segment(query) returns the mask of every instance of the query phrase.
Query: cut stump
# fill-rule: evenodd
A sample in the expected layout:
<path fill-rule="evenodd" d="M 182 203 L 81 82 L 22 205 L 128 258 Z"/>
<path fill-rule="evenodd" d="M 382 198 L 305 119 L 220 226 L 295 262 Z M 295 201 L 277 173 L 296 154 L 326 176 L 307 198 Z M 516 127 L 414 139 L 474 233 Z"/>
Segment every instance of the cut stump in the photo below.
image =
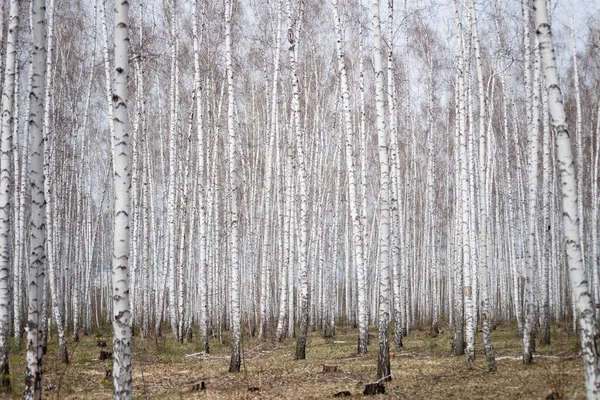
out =
<path fill-rule="evenodd" d="M 365 391 L 364 389 L 363 395 L 368 395 L 385 394 L 385 388 L 383 384 L 381 383 L 373 383 L 365 385 Z"/>
<path fill-rule="evenodd" d="M 323 371 L 324 373 L 328 373 L 337 372 L 338 370 L 338 365 L 332 364 L 323 364 Z"/>
<path fill-rule="evenodd" d="M 184 393 L 188 393 L 196 391 L 201 391 L 206 390 L 205 382 L 203 381 L 197 381 L 186 387 L 183 391 Z"/>
<path fill-rule="evenodd" d="M 347 391 L 342 391 L 337 393 L 332 397 L 337 397 L 335 398 L 342 397 L 347 397 L 351 396 L 351 392 Z"/>

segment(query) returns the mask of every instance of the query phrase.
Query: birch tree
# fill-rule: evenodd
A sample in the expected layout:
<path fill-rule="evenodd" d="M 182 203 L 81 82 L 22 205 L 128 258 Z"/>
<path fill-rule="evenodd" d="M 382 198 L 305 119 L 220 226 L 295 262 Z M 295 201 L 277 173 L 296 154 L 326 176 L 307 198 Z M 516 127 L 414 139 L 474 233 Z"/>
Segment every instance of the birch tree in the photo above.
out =
<path fill-rule="evenodd" d="M 269 260 L 271 245 L 269 236 L 272 222 L 270 208 L 273 207 L 273 195 L 275 184 L 273 181 L 273 156 L 275 149 L 275 142 L 278 113 L 278 101 L 277 103 L 280 67 L 280 57 L 281 29 L 282 19 L 281 0 L 276 0 L 276 22 L 274 36 L 273 74 L 271 98 L 271 115 L 268 130 L 267 149 L 265 163 L 265 179 L 263 205 L 263 210 L 265 217 L 263 232 L 261 256 L 261 285 L 259 338 L 264 338 L 264 331 L 270 320 L 269 308 L 272 299 L 270 287 L 271 271 L 271 260 Z"/>
<path fill-rule="evenodd" d="M 382 58 L 379 1 L 373 0 L 371 5 L 373 32 L 373 54 L 375 78 L 377 141 L 380 173 L 379 226 L 379 263 L 378 267 L 379 277 L 379 327 L 377 377 L 382 380 L 391 380 L 391 374 L 389 352 L 390 292 L 389 264 L 390 250 L 390 216 L 389 201 L 390 179 L 388 156 L 388 137 L 385 124 L 385 119 Z"/>
<path fill-rule="evenodd" d="M 53 70 L 52 66 L 54 50 L 54 0 L 50 0 L 47 9 L 47 42 L 45 99 L 44 114 L 44 139 L 45 143 L 44 154 L 44 171 L 45 183 L 44 187 L 46 203 L 47 256 L 46 256 L 50 282 L 51 298 L 54 305 L 52 309 L 57 326 L 61 356 L 61 361 L 68 364 L 68 355 L 62 311 L 59 305 L 59 287 L 56 274 L 57 246 L 54 236 L 58 226 L 57 218 L 53 218 L 53 208 L 56 213 L 58 205 L 52 198 L 52 188 L 56 186 L 56 174 L 53 167 L 53 156 L 56 139 L 55 124 L 53 125 L 51 119 L 51 106 L 53 83 Z"/>
<path fill-rule="evenodd" d="M 44 301 L 44 293 L 46 258 L 45 249 L 46 235 L 45 222 L 46 218 L 45 207 L 43 165 L 44 143 L 43 138 L 46 48 L 45 0 L 33 0 L 31 9 L 32 29 L 31 81 L 29 125 L 30 133 L 30 176 L 31 198 L 30 243 L 29 277 L 28 282 L 28 314 L 26 330 L 27 334 L 27 357 L 25 377 L 25 387 L 23 398 L 28 400 L 41 399 L 42 369 L 43 350 L 42 345 L 42 308 Z"/>
<path fill-rule="evenodd" d="M 333 5 L 334 20 L 336 35 L 336 47 L 342 94 L 343 112 L 346 164 L 348 171 L 348 192 L 349 200 L 348 204 L 352 226 L 353 259 L 357 277 L 358 299 L 358 355 L 367 353 L 368 335 L 368 329 L 366 295 L 366 284 L 365 267 L 363 253 L 363 238 L 360 211 L 358 202 L 356 160 L 353 143 L 355 140 L 351 117 L 348 79 L 343 48 L 343 36 L 337 0 L 334 0 Z"/>
<path fill-rule="evenodd" d="M 557 158 L 560 173 L 565 244 L 572 296 L 576 306 L 584 368 L 586 395 L 587 399 L 595 399 L 600 398 L 600 366 L 598 357 L 599 351 L 596 339 L 596 320 L 586 272 L 584 268 L 580 246 L 578 208 L 577 185 L 570 139 L 565 110 L 557 71 L 550 24 L 544 0 L 534 0 L 535 18 L 535 23 L 541 56 L 542 69 L 545 80 L 545 87 L 548 92 L 549 110 L 552 117 L 552 125 L 556 136 Z"/>
<path fill-rule="evenodd" d="M 201 338 L 205 352 L 209 353 L 208 336 L 208 284 L 207 239 L 206 185 L 205 172 L 205 146 L 203 120 L 202 114 L 203 110 L 202 95 L 203 97 L 202 84 L 200 74 L 200 47 L 199 14 L 198 0 L 194 0 L 194 20 L 193 24 L 194 58 L 194 88 L 195 110 L 197 121 L 197 169 L 196 173 L 198 182 L 197 186 L 198 190 L 199 212 L 199 241 L 200 249 L 198 262 L 199 266 L 200 308 L 200 315 L 199 322 L 200 326 Z"/>
<path fill-rule="evenodd" d="M 227 116 L 229 161 L 229 246 L 231 271 L 230 275 L 231 295 L 230 304 L 231 308 L 232 352 L 229 368 L 229 372 L 239 372 L 241 363 L 241 324 L 240 301 L 240 272 L 239 249 L 239 225 L 238 204 L 239 180 L 237 168 L 237 137 L 234 116 L 234 76 L 232 60 L 232 25 L 233 7 L 232 0 L 226 0 L 225 5 L 225 51 L 228 101 Z"/>
<path fill-rule="evenodd" d="M 297 62 L 298 58 L 298 50 L 303 12 L 304 0 L 299 1 L 299 12 L 294 22 L 292 16 L 291 0 L 287 1 L 288 22 L 288 36 L 290 65 L 292 73 L 292 100 L 291 104 L 292 118 L 291 124 L 296 153 L 296 165 L 298 177 L 299 194 L 298 239 L 299 295 L 299 331 L 297 337 L 295 359 L 300 360 L 305 359 L 306 343 L 308 331 L 309 303 L 308 280 L 308 198 L 307 177 L 303 136 L 301 125 L 300 104 L 300 93 Z"/>
<path fill-rule="evenodd" d="M 18 30 L 19 24 L 19 1 L 12 0 L 10 4 L 9 25 L 8 29 L 2 103 L 2 112 L 0 160 L 0 387 L 10 387 L 9 362 L 9 339 L 11 294 L 10 285 L 11 266 L 10 245 L 9 241 L 11 229 L 11 222 L 14 226 L 14 221 L 11 221 L 11 191 L 15 189 L 11 181 L 13 176 L 13 162 L 10 157 L 13 150 L 13 130 L 15 94 L 15 78 Z"/>
<path fill-rule="evenodd" d="M 114 133 L 112 137 L 112 156 L 114 188 L 114 225 L 112 269 L 112 304 L 113 312 L 112 316 L 113 336 L 113 399 L 131 399 L 132 395 L 131 372 L 131 314 L 129 296 L 129 267 L 128 263 L 130 251 L 130 203 L 131 171 L 130 167 L 131 150 L 129 140 L 128 99 L 129 25 L 129 3 L 125 0 L 115 0 L 115 21 L 114 41 L 115 57 L 113 81 L 112 107 L 114 115 L 108 115 L 114 122 Z"/>

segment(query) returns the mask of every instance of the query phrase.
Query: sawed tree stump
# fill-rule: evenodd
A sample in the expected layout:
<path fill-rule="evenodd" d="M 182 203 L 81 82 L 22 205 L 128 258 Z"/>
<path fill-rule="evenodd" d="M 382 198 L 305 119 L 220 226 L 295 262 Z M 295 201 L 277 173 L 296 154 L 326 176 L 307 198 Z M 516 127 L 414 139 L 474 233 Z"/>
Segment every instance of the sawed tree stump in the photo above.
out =
<path fill-rule="evenodd" d="M 338 366 L 334 364 L 323 364 L 323 373 L 328 373 L 337 372 L 338 370 Z"/>
<path fill-rule="evenodd" d="M 383 383 L 372 383 L 366 385 L 364 390 L 363 395 L 368 395 L 385 394 L 385 388 Z"/>
<path fill-rule="evenodd" d="M 188 386 L 183 390 L 184 393 L 188 393 L 196 391 L 201 391 L 206 390 L 206 386 L 204 381 L 197 381 Z"/>
<path fill-rule="evenodd" d="M 342 391 L 337 393 L 332 397 L 338 398 L 341 397 L 347 397 L 351 396 L 351 392 L 347 391 Z"/>

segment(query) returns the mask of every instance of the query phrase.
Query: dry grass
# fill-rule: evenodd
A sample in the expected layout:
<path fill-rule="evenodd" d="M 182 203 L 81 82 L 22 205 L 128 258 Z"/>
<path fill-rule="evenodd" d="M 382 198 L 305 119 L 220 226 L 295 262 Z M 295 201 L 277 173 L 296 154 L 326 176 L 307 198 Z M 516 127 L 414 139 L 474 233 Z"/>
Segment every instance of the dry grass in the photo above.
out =
<path fill-rule="evenodd" d="M 349 391 L 354 397 L 362 394 L 365 385 L 376 378 L 376 342 L 369 345 L 370 353 L 362 358 L 356 355 L 356 330 L 339 328 L 336 338 L 322 340 L 316 332 L 309 336 L 306 360 L 293 361 L 294 341 L 288 341 L 278 344 L 270 341 L 262 342 L 247 338 L 244 343 L 245 359 L 241 373 L 229 374 L 229 347 L 212 343 L 211 355 L 187 355 L 201 352 L 199 344 L 193 342 L 178 345 L 169 338 L 146 340 L 136 336 L 133 341 L 133 363 L 134 399 L 192 399 L 196 398 L 217 399 L 318 399 L 329 398 L 339 391 Z M 504 358 L 498 361 L 498 372 L 487 373 L 480 336 L 478 337 L 477 362 L 470 366 L 465 364 L 464 358 L 451 356 L 450 351 L 451 333 L 447 330 L 436 338 L 429 337 L 425 332 L 414 331 L 404 340 L 404 348 L 396 352 L 396 357 L 391 360 L 393 380 L 386 383 L 386 397 L 405 399 L 544 399 L 550 393 L 560 394 L 564 398 L 584 397 L 581 359 L 577 357 L 577 338 L 554 328 L 552 345 L 538 348 L 539 357 L 532 366 L 524 366 L 519 359 Z M 100 350 L 96 345 L 96 336 L 84 337 L 77 346 L 70 342 L 71 364 L 66 366 L 59 363 L 57 344 L 52 342 L 44 362 L 44 399 L 81 399 L 90 400 L 111 398 L 111 380 L 105 379 L 106 370 L 111 368 L 111 361 L 97 361 Z M 518 356 L 520 352 L 520 341 L 513 326 L 503 326 L 492 333 L 497 357 Z M 18 351 L 11 355 L 13 390 L 6 398 L 19 398 L 23 389 L 24 351 Z M 208 389 L 201 392 L 185 392 L 192 383 L 203 379 Z M 322 373 L 324 363 L 338 364 L 340 371 L 333 373 Z M 248 387 L 260 387 L 260 392 L 249 392 Z M 104 339 L 109 332 L 104 330 Z"/>

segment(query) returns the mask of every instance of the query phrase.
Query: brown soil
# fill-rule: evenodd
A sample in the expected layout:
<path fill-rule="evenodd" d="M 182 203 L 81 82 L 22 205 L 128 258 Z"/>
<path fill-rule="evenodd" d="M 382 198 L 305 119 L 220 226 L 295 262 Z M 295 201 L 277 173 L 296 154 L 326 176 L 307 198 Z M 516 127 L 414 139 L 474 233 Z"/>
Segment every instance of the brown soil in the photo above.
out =
<path fill-rule="evenodd" d="M 361 396 L 366 384 L 373 382 L 376 376 L 376 342 L 371 343 L 367 356 L 356 356 L 356 330 L 341 328 L 334 338 L 322 339 L 316 332 L 310 335 L 305 360 L 293 361 L 295 341 L 275 342 L 244 338 L 245 360 L 240 373 L 228 374 L 229 346 L 213 341 L 210 355 L 204 355 L 198 342 L 175 344 L 170 337 L 144 340 L 137 335 L 133 340 L 133 383 L 135 399 L 315 399 L 333 398 L 336 393 L 347 391 L 354 397 Z M 455 357 L 450 354 L 451 333 L 447 327 L 434 339 L 424 331 L 414 331 L 404 339 L 404 348 L 396 351 L 391 363 L 393 381 L 384 383 L 386 394 L 377 398 L 422 399 L 514 399 L 584 398 L 582 362 L 578 355 L 577 337 L 554 327 L 551 346 L 539 346 L 534 365 L 526 366 L 517 357 L 520 353 L 520 341 L 514 326 L 503 326 L 492 333 L 498 364 L 498 372 L 487 372 L 480 334 L 477 340 L 477 359 L 474 365 L 467 365 L 463 357 Z M 104 378 L 112 365 L 112 360 L 100 361 L 96 334 L 81 339 L 79 344 L 69 343 L 71 365 L 60 364 L 56 342 L 51 342 L 48 353 L 44 358 L 43 399 L 110 399 L 112 380 Z M 25 355 L 23 350 L 11 354 L 12 394 L 5 393 L 3 398 L 20 398 L 23 388 Z M 338 372 L 323 373 L 323 364 L 336 364 Z M 207 390 L 190 390 L 202 380 Z M 109 331 L 105 330 L 101 340 L 107 340 L 110 347 Z"/>

